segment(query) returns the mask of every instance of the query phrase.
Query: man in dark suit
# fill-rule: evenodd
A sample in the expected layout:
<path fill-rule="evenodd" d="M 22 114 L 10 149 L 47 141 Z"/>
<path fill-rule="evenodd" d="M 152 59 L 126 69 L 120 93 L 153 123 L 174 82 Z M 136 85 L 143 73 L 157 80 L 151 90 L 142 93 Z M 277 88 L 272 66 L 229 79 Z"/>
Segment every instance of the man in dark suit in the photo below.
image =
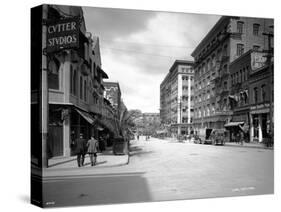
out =
<path fill-rule="evenodd" d="M 84 134 L 80 133 L 80 137 L 76 139 L 76 149 L 77 159 L 78 167 L 80 167 L 84 165 L 84 163 L 85 155 L 87 151 L 86 146 L 86 142 L 87 142 L 83 137 L 83 135 Z"/>

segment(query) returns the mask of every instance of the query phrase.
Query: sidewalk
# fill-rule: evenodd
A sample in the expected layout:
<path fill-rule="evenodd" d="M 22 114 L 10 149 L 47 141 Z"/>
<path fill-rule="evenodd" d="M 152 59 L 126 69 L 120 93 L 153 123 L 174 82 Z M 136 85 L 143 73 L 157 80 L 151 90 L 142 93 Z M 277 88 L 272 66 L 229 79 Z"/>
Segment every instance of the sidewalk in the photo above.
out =
<path fill-rule="evenodd" d="M 225 143 L 225 146 L 239 147 L 254 148 L 270 149 L 272 150 L 275 148 L 271 147 L 265 147 L 265 144 L 263 143 L 257 143 L 259 142 L 252 143 L 254 142 L 248 143 L 244 142 L 242 146 L 241 143 L 230 142 L 226 142 L 228 143 Z"/>
<path fill-rule="evenodd" d="M 82 167 L 78 167 L 77 162 L 76 156 L 56 158 L 49 159 L 49 167 L 43 170 L 43 174 L 44 178 L 61 177 L 71 177 L 81 175 L 89 175 L 93 174 L 99 170 L 103 170 L 100 168 L 107 168 L 114 167 L 123 166 L 127 165 L 128 159 L 128 155 L 113 155 L 112 150 L 108 150 L 101 153 L 98 153 L 97 158 L 97 162 L 95 166 L 91 166 L 90 161 L 90 159 L 88 153 L 85 157 L 84 166 Z"/>

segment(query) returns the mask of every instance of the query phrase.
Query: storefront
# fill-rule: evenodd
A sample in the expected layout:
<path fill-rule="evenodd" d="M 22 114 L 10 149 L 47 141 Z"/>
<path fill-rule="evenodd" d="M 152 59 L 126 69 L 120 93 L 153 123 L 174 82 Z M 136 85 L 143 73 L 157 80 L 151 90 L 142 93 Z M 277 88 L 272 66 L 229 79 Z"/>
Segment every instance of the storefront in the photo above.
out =
<path fill-rule="evenodd" d="M 74 154 L 71 148 L 71 141 L 79 137 L 80 133 L 82 133 L 85 139 L 89 139 L 91 135 L 95 133 L 95 128 L 94 124 L 95 120 L 94 117 L 87 112 L 78 109 L 73 106 L 69 105 L 61 105 L 49 104 L 49 120 L 48 147 L 48 158 L 57 157 L 66 157 Z"/>
<path fill-rule="evenodd" d="M 269 104 L 259 104 L 261 105 L 252 106 L 250 109 L 250 117 L 251 121 L 250 126 L 250 140 L 254 142 L 263 142 L 265 138 L 269 138 L 270 128 L 270 109 Z"/>

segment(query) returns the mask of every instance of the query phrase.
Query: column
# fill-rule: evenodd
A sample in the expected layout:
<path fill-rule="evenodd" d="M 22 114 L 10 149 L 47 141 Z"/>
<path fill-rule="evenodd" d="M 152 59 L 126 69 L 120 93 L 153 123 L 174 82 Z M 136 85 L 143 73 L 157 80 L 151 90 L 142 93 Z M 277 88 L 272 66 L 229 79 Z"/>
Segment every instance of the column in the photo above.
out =
<path fill-rule="evenodd" d="M 66 103 L 70 102 L 70 80 L 71 82 L 70 75 L 70 69 L 71 61 L 70 63 L 71 53 L 73 52 L 69 51 L 67 55 L 65 57 L 63 61 L 63 67 L 61 76 L 62 76 L 63 81 L 62 83 L 63 87 L 62 89 L 64 93 L 64 102 Z M 71 131 L 70 126 L 70 115 L 69 117 L 70 111 L 68 111 L 68 114 L 66 118 L 63 123 L 63 148 L 64 146 L 63 155 L 66 156 L 70 156 L 71 152 L 70 147 L 70 135 Z"/>
<path fill-rule="evenodd" d="M 250 127 L 249 125 L 250 129 L 250 142 L 253 142 L 254 130 L 253 120 L 253 116 L 254 115 L 250 114 L 250 121 L 249 119 Z"/>
<path fill-rule="evenodd" d="M 261 141 L 262 143 L 263 138 L 262 131 L 262 114 L 259 114 L 258 117 L 259 122 L 258 120 L 259 124 L 258 122 L 258 126 L 259 134 L 258 132 L 259 137 L 258 139 L 260 143 Z"/>
<path fill-rule="evenodd" d="M 71 140 L 70 135 L 71 131 L 70 130 L 70 122 L 71 124 L 70 116 L 68 115 L 67 114 L 66 118 L 63 123 L 63 146 L 64 150 L 63 155 L 67 157 L 68 156 L 70 156 L 70 151 L 71 153 L 70 146 L 70 141 L 71 143 L 70 138 Z M 67 113 L 69 114 L 69 112 Z"/>

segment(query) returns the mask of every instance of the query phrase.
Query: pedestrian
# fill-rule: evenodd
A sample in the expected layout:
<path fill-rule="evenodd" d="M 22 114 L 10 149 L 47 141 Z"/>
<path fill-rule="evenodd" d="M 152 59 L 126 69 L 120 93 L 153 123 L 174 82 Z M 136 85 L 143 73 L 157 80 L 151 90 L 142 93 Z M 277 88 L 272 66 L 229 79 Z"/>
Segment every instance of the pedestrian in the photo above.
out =
<path fill-rule="evenodd" d="M 77 156 L 77 159 L 78 167 L 80 167 L 84 165 L 84 161 L 86 152 L 86 141 L 83 137 L 83 133 L 80 133 L 80 137 L 75 140 L 76 151 L 75 152 Z"/>
<path fill-rule="evenodd" d="M 137 140 L 139 140 L 139 135 L 137 135 Z"/>
<path fill-rule="evenodd" d="M 91 166 L 92 166 L 96 165 L 97 157 L 97 152 L 99 151 L 97 151 L 99 147 L 98 145 L 98 141 L 93 137 L 95 136 L 91 136 L 91 138 L 87 143 L 88 149 L 87 153 L 88 152 L 90 158 Z"/>
<path fill-rule="evenodd" d="M 104 140 L 102 136 L 100 136 L 98 141 L 99 147 L 100 152 L 104 151 L 105 149 L 106 151 L 105 144 Z"/>
<path fill-rule="evenodd" d="M 242 146 L 244 143 L 244 133 L 241 129 L 240 134 L 240 140 Z"/>

